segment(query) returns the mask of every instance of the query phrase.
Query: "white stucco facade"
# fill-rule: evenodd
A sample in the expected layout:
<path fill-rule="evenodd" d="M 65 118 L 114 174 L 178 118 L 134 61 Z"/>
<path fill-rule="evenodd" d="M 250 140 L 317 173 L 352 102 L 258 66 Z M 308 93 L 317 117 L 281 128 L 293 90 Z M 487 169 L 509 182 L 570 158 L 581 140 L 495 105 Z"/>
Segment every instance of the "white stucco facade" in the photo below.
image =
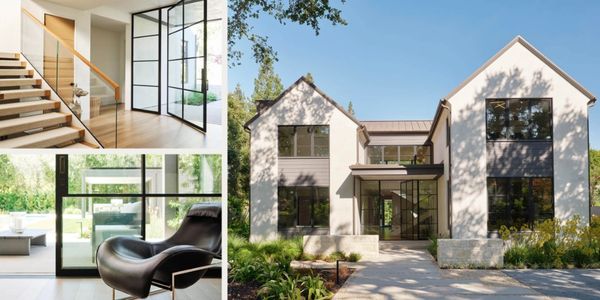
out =
<path fill-rule="evenodd" d="M 251 135 L 250 159 L 251 163 L 250 186 L 251 207 L 250 205 L 251 241 L 271 240 L 278 237 L 277 218 L 278 213 L 277 200 L 278 178 L 278 126 L 285 125 L 329 125 L 330 131 L 330 153 L 329 157 L 330 177 L 329 188 L 330 198 L 330 212 L 329 228 L 330 234 L 353 234 L 353 210 L 356 206 L 353 190 L 353 179 L 348 166 L 356 162 L 357 152 L 357 132 L 358 124 L 351 119 L 305 81 L 301 79 L 278 101 L 263 114 L 248 125 Z"/>
<path fill-rule="evenodd" d="M 328 125 L 330 129 L 329 177 L 330 203 L 329 235 L 361 235 L 361 186 L 364 180 L 386 181 L 436 180 L 437 185 L 437 236 L 455 239 L 487 239 L 491 233 L 488 227 L 488 177 L 497 177 L 490 167 L 501 160 L 487 153 L 496 141 L 488 141 L 486 131 L 486 99 L 551 99 L 552 115 L 552 139 L 542 141 L 550 154 L 543 175 L 513 174 L 504 177 L 528 178 L 534 176 L 552 179 L 554 217 L 564 221 L 578 214 L 584 223 L 589 222 L 588 123 L 588 109 L 595 100 L 593 96 L 523 39 L 518 36 L 442 101 L 426 136 L 403 129 L 393 122 L 412 122 L 408 121 L 387 121 L 369 134 L 368 125 L 377 121 L 360 122 L 351 117 L 313 85 L 301 79 L 289 89 L 273 104 L 259 113 L 247 126 L 251 135 L 251 241 L 271 240 L 278 237 L 277 219 L 278 161 L 278 125 Z M 368 165 L 366 146 L 427 145 L 431 147 L 432 158 L 430 166 L 404 166 L 392 161 L 392 166 L 382 164 Z M 414 173 L 421 167 L 430 168 L 424 173 Z M 524 141 L 513 140 L 501 142 L 517 144 Z M 380 227 L 384 221 L 380 213 Z M 514 153 L 517 158 L 523 153 Z"/>

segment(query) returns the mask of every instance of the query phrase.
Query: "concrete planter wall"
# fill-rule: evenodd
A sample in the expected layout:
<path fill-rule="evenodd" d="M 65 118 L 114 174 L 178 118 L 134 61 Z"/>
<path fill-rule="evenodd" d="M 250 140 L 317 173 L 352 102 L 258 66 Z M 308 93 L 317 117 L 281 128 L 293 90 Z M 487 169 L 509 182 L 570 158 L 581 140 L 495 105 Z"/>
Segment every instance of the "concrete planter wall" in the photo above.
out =
<path fill-rule="evenodd" d="M 347 254 L 352 253 L 358 253 L 365 257 L 375 257 L 379 255 L 379 235 L 303 235 L 303 245 L 304 253 L 315 255 L 323 255 L 325 256 L 337 251 L 343 252 Z"/>
<path fill-rule="evenodd" d="M 503 240 L 499 239 L 438 239 L 438 265 L 442 268 L 473 267 L 472 268 L 482 267 L 487 268 L 503 268 L 503 257 L 504 253 Z"/>

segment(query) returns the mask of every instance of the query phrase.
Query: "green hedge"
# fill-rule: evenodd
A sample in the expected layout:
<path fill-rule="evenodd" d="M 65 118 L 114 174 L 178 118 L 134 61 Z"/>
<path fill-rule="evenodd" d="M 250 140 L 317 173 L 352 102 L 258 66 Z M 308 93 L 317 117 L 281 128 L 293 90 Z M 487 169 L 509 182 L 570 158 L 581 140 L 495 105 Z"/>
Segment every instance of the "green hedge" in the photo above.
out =
<path fill-rule="evenodd" d="M 508 242 L 509 246 L 504 256 L 505 265 L 510 268 L 569 268 L 573 267 L 584 268 L 600 268 L 600 217 L 595 215 L 589 225 L 582 225 L 579 217 L 575 217 L 564 223 L 554 220 L 548 220 L 536 223 L 533 231 L 526 227 L 519 229 L 502 226 L 500 232 L 504 240 Z"/>
<path fill-rule="evenodd" d="M 54 211 L 54 195 L 49 194 L 31 193 L 19 193 L 9 192 L 0 194 L 0 212 L 25 211 L 29 213 L 49 213 Z"/>

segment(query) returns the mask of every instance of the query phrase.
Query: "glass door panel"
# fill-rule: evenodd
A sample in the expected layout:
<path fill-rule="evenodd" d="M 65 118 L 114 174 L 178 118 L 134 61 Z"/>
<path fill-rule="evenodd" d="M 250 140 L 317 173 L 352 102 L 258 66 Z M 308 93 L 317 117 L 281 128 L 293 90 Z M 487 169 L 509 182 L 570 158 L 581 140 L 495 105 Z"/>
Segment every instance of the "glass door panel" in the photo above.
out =
<path fill-rule="evenodd" d="M 155 113 L 161 113 L 160 86 L 160 78 L 161 68 L 160 64 L 161 48 L 161 10 L 157 9 L 132 15 L 132 109 Z"/>
<path fill-rule="evenodd" d="M 169 114 L 185 121 L 192 126 L 204 131 L 206 127 L 207 84 L 205 75 L 207 62 L 206 51 L 206 34 L 207 20 L 206 1 L 188 0 L 183 0 L 168 10 L 169 35 L 168 39 L 168 93 L 167 110 Z"/>

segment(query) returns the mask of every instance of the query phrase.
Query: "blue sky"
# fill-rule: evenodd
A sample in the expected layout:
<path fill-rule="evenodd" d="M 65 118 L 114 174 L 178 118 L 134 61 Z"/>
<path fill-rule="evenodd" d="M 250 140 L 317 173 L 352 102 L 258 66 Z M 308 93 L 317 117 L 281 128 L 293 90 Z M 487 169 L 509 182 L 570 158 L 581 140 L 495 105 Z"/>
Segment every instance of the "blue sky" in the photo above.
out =
<path fill-rule="evenodd" d="M 283 26 L 268 17 L 254 23 L 257 33 L 267 35 L 279 58 L 274 68 L 281 77 L 285 88 L 305 73 L 311 72 L 317 85 L 343 106 L 352 101 L 358 118 L 362 120 L 417 119 L 433 119 L 437 102 L 517 35 L 521 35 L 594 94 L 600 98 L 600 26 L 596 19 L 600 13 L 600 1 L 593 0 L 567 1 L 548 0 L 510 1 L 382 1 L 350 0 L 340 6 L 349 26 L 333 26 L 323 23 L 320 36 L 316 36 L 309 28 L 291 24 Z M 246 52 L 241 65 L 230 69 L 228 77 L 230 91 L 239 83 L 248 96 L 252 93 L 253 81 L 257 74 L 257 68 L 247 44 L 241 42 L 237 47 Z M 590 110 L 590 140 L 593 148 L 600 149 L 600 102 Z"/>

